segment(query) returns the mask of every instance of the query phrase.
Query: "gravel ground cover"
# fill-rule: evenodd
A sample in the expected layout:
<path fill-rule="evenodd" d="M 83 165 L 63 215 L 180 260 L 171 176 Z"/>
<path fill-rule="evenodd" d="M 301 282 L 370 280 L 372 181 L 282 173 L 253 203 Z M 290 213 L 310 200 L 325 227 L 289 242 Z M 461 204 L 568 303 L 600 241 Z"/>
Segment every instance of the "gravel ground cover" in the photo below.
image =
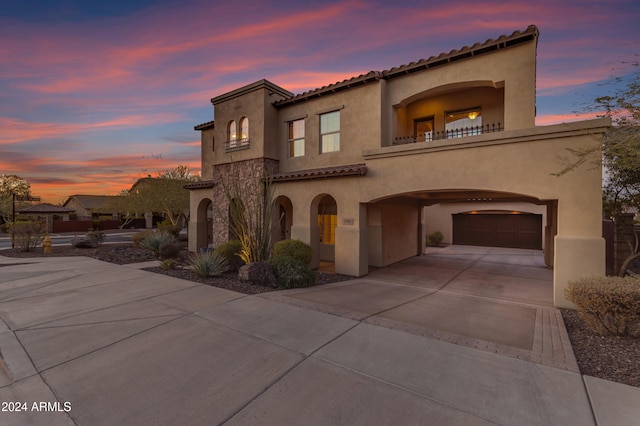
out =
<path fill-rule="evenodd" d="M 633 386 L 640 387 L 640 339 L 604 336 L 600 336 L 589 331 L 575 311 L 561 310 L 564 320 L 580 370 L 583 374 Z M 51 256 L 86 256 L 118 264 L 138 263 L 156 259 L 149 251 L 127 244 L 104 245 L 96 249 L 81 249 L 70 246 L 56 246 Z M 147 270 L 247 294 L 256 294 L 277 290 L 267 287 L 252 285 L 239 279 L 235 273 L 227 273 L 217 277 L 203 278 L 186 268 L 164 270 L 158 266 Z M 15 258 L 39 257 L 44 256 L 42 249 L 38 248 L 31 252 L 20 252 L 12 250 L 0 250 L 0 255 Z M 316 285 L 347 280 L 352 278 L 346 276 L 316 272 Z"/>

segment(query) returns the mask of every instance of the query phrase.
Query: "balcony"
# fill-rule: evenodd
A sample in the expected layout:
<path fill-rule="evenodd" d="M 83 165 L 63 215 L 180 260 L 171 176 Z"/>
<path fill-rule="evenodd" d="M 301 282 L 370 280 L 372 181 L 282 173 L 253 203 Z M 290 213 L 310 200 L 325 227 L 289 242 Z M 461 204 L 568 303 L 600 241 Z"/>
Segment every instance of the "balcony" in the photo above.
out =
<path fill-rule="evenodd" d="M 247 149 L 250 147 L 250 142 L 249 138 L 243 138 L 245 139 L 241 139 L 226 141 L 224 144 L 224 148 L 225 152 L 231 152 L 240 150 Z"/>
<path fill-rule="evenodd" d="M 497 132 L 503 131 L 502 123 L 481 125 L 456 129 L 451 129 L 443 131 L 433 132 L 426 132 L 420 135 L 397 137 L 393 140 L 393 145 L 400 145 L 434 141 L 439 140 L 451 139 Z"/>

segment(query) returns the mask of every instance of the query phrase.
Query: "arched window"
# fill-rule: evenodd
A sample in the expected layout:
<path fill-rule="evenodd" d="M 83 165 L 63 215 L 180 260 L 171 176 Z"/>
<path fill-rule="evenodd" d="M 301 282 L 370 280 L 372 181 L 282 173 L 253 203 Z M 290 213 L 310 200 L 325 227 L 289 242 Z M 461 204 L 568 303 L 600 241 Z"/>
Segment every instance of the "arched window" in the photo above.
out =
<path fill-rule="evenodd" d="M 228 140 L 229 142 L 233 142 L 237 141 L 237 129 L 236 122 L 233 120 L 229 122 L 228 127 Z"/>
<path fill-rule="evenodd" d="M 249 139 L 249 121 L 247 117 L 243 117 L 240 121 L 240 140 L 244 141 Z"/>

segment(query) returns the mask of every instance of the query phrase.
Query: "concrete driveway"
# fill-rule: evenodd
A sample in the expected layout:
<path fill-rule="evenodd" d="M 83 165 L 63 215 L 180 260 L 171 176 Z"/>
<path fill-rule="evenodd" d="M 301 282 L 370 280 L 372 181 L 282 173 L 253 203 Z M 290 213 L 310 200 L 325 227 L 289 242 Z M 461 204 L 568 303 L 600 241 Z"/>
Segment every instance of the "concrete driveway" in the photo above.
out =
<path fill-rule="evenodd" d="M 635 424 L 640 415 L 640 389 L 579 375 L 559 312 L 551 306 L 551 271 L 540 267 L 540 252 L 462 246 L 442 249 L 370 273 L 367 277 L 320 287 L 250 296 L 86 258 L 13 259 L 0 257 L 0 383 L 0 424 L 159 425 L 261 424 L 348 425 L 358 424 L 511 425 L 544 425 Z"/>

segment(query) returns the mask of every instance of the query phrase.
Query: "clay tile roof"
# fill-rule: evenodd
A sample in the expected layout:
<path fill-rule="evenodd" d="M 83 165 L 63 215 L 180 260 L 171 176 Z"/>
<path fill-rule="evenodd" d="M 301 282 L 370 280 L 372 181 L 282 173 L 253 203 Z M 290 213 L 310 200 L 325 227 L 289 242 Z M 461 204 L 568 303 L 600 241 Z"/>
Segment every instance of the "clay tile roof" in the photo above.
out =
<path fill-rule="evenodd" d="M 448 64 L 463 59 L 494 51 L 529 41 L 536 40 L 539 34 L 537 27 L 531 24 L 525 31 L 515 31 L 510 35 L 502 35 L 496 39 L 489 39 L 482 43 L 477 42 L 471 47 L 465 46 L 457 50 L 452 50 L 448 53 L 441 53 L 436 57 L 432 56 L 427 59 L 422 59 L 418 61 L 392 68 L 388 70 L 382 71 L 382 78 L 388 79 L 438 66 Z"/>
<path fill-rule="evenodd" d="M 202 180 L 200 181 L 194 182 L 187 184 L 183 186 L 184 188 L 189 190 L 200 189 L 211 188 L 215 186 L 215 184 L 213 180 Z"/>
<path fill-rule="evenodd" d="M 20 210 L 19 209 L 19 213 L 30 214 L 62 214 L 74 212 L 75 210 L 60 206 L 53 205 L 48 203 L 43 203 L 41 204 L 33 205 Z"/>
<path fill-rule="evenodd" d="M 350 176 L 366 176 L 367 168 L 365 164 L 355 164 L 353 165 L 347 165 L 331 167 L 312 169 L 303 170 L 276 174 L 271 176 L 272 182 L 280 182 L 313 179 L 337 177 Z"/>
<path fill-rule="evenodd" d="M 194 130 L 204 130 L 211 127 L 214 127 L 214 121 L 211 121 L 204 123 L 194 126 Z"/>
<path fill-rule="evenodd" d="M 332 84 L 315 89 L 278 101 L 274 102 L 275 107 L 276 106 L 295 103 L 300 100 L 307 100 L 311 98 L 321 96 L 329 93 L 333 93 L 369 83 L 370 82 L 380 80 L 380 73 L 377 71 L 371 71 L 366 74 L 364 74 Z"/>
<path fill-rule="evenodd" d="M 277 107 L 301 102 L 321 96 L 348 89 L 382 79 L 389 79 L 451 63 L 459 60 L 505 48 L 529 41 L 536 40 L 539 34 L 536 26 L 530 25 L 525 31 L 514 31 L 511 35 L 502 35 L 496 39 L 488 39 L 483 43 L 477 42 L 472 47 L 465 46 L 458 50 L 452 50 L 448 53 L 441 53 L 436 57 L 432 56 L 428 58 L 382 71 L 371 71 L 365 74 L 305 92 L 274 102 L 273 105 Z"/>

